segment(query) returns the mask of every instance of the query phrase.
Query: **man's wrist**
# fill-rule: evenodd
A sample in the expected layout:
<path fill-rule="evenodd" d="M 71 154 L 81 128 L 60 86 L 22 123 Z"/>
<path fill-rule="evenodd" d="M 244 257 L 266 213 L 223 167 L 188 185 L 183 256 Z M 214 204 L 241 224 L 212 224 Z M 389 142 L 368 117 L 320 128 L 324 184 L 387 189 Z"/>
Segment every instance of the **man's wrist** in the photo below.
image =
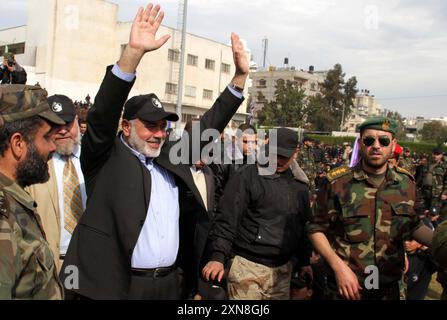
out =
<path fill-rule="evenodd" d="M 235 75 L 231 81 L 231 83 L 240 88 L 244 88 L 245 86 L 246 80 L 248 76 L 248 73 L 247 75 L 235 74 Z"/>
<path fill-rule="evenodd" d="M 233 82 L 232 81 L 229 85 L 232 89 L 240 93 L 243 93 L 244 89 L 244 88 L 239 86 Z"/>

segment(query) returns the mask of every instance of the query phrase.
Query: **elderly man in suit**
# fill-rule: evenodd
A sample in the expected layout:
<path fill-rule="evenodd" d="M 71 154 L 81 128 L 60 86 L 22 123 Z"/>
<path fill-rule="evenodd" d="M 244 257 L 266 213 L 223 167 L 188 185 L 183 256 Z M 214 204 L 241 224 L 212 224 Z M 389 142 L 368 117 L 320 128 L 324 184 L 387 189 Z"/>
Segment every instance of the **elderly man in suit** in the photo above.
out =
<path fill-rule="evenodd" d="M 63 95 L 55 95 L 47 98 L 52 110 L 66 123 L 58 127 L 55 137 L 56 151 L 49 162 L 50 179 L 45 183 L 32 185 L 28 189 L 29 193 L 36 200 L 47 240 L 53 253 L 58 271 L 60 271 L 73 231 L 85 209 L 86 201 L 85 185 L 80 163 L 80 155 L 81 151 L 80 144 L 81 137 L 75 107 L 71 99 Z"/>
<path fill-rule="evenodd" d="M 88 200 L 87 208 L 74 232 L 60 275 L 63 281 L 69 278 L 68 267 L 77 267 L 79 276 L 79 286 L 72 289 L 79 295 L 94 299 L 176 299 L 185 297 L 182 284 L 182 270 L 189 270 L 188 264 L 194 262 L 183 253 L 194 238 L 189 231 L 193 220 L 184 215 L 184 204 L 180 199 L 186 194 L 192 194 L 204 208 L 205 204 L 195 183 L 188 163 L 176 165 L 170 160 L 170 152 L 175 143 L 166 140 L 167 121 L 177 121 L 179 116 L 165 111 L 155 94 L 151 94 L 134 97 L 125 103 L 134 82 L 136 68 L 146 53 L 158 49 L 169 39 L 168 35 L 156 40 L 156 34 L 164 16 L 159 6 L 150 5 L 144 10 L 140 9 L 132 25 L 130 40 L 117 64 L 108 70 L 88 116 L 88 129 L 82 140 L 81 166 L 85 177 Z M 200 121 L 200 131 L 213 128 L 221 132 L 237 110 L 243 100 L 242 93 L 249 71 L 248 60 L 238 35 L 232 34 L 232 46 L 236 71 L 231 83 L 222 93 L 209 111 L 204 114 Z M 122 131 L 116 136 L 119 121 L 124 104 Z M 187 279 L 192 275 L 184 274 Z"/>

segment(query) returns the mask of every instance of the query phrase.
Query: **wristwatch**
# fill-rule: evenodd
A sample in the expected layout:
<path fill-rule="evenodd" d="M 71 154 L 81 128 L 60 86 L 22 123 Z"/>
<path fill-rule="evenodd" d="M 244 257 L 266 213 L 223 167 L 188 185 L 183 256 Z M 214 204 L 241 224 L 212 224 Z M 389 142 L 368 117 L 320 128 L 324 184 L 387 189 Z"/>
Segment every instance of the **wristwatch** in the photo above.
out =
<path fill-rule="evenodd" d="M 244 88 L 239 87 L 233 83 L 229 83 L 231 84 L 229 86 L 233 89 L 238 92 L 243 93 L 244 89 Z"/>

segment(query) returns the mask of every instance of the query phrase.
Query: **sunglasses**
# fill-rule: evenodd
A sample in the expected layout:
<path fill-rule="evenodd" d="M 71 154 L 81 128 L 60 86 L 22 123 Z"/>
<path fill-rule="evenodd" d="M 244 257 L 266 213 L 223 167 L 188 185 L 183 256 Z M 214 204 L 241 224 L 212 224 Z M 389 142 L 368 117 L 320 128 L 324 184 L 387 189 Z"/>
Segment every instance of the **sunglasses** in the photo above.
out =
<path fill-rule="evenodd" d="M 364 145 L 368 147 L 373 145 L 375 143 L 376 139 L 376 137 L 370 136 L 365 136 L 362 140 Z M 390 145 L 391 141 L 389 137 L 387 136 L 380 136 L 379 135 L 378 140 L 381 146 L 386 147 Z"/>

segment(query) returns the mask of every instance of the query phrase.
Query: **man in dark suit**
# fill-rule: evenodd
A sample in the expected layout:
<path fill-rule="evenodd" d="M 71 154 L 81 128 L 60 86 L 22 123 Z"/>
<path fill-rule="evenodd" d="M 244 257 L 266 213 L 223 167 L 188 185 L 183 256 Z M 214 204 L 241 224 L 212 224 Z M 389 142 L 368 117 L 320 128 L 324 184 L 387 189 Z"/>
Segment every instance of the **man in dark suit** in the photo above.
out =
<path fill-rule="evenodd" d="M 189 164 L 174 165 L 170 159 L 170 152 L 175 142 L 166 141 L 166 121 L 177 121 L 179 116 L 165 111 L 161 103 L 154 94 L 145 95 L 132 98 L 125 105 L 121 132 L 116 136 L 121 111 L 134 81 L 136 68 L 145 53 L 158 49 L 168 40 L 169 35 L 155 40 L 156 33 L 163 19 L 163 13 L 158 5 L 154 7 L 150 4 L 145 10 L 140 9 L 133 23 L 129 42 L 117 64 L 107 72 L 88 117 L 88 130 L 82 141 L 81 163 L 85 178 L 88 200 L 87 208 L 73 234 L 60 276 L 66 285 L 72 279 L 69 270 L 77 270 L 73 266 L 77 267 L 79 277 L 78 286 L 74 280 L 70 289 L 79 295 L 94 299 L 173 299 L 184 298 L 182 270 L 190 271 L 189 265 L 195 262 L 184 252 L 194 240 L 190 231 L 194 220 L 184 215 L 185 209 L 184 196 L 191 193 L 204 208 L 204 203 L 191 173 Z M 211 128 L 222 131 L 243 101 L 242 93 L 249 70 L 248 63 L 242 44 L 237 35 L 232 34 L 232 46 L 236 71 L 232 82 L 200 120 L 200 131 Z"/>

